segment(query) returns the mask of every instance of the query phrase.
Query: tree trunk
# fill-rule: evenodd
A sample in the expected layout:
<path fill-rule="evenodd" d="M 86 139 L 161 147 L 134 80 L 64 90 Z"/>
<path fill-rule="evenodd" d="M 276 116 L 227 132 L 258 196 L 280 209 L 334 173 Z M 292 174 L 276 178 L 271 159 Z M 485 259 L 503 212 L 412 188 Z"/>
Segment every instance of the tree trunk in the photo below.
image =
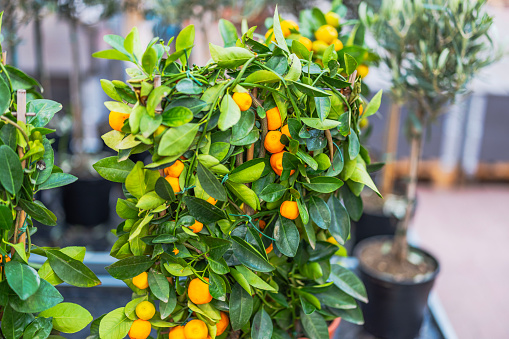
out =
<path fill-rule="evenodd" d="M 40 17 L 38 9 L 34 16 L 34 31 L 35 45 L 36 67 L 36 77 L 41 83 L 44 90 L 44 94 L 46 98 L 51 98 L 51 90 L 50 79 L 49 74 L 45 66 L 43 50 L 43 37 Z"/>
<path fill-rule="evenodd" d="M 71 105 L 72 109 L 73 125 L 72 137 L 73 139 L 73 145 L 75 153 L 81 153 L 82 149 L 83 128 L 82 126 L 80 88 L 80 61 L 78 35 L 78 20 L 72 16 L 70 18 L 70 39 L 71 51 L 72 65 L 69 84 Z"/>
<path fill-rule="evenodd" d="M 406 260 L 408 251 L 407 233 L 413 210 L 415 205 L 418 177 L 418 168 L 423 138 L 424 134 L 422 130 L 424 127 L 424 113 L 422 107 L 418 106 L 416 114 L 417 114 L 417 118 L 421 125 L 420 128 L 413 128 L 411 135 L 412 135 L 411 142 L 409 174 L 409 180 L 407 188 L 406 197 L 407 204 L 404 218 L 398 225 L 392 249 L 393 253 L 400 262 Z"/>
<path fill-rule="evenodd" d="M 385 196 L 393 193 L 394 185 L 394 175 L 395 163 L 397 155 L 397 148 L 399 136 L 400 114 L 401 108 L 399 104 L 393 101 L 391 105 L 388 122 L 387 123 L 386 156 L 385 165 L 383 170 L 381 190 L 382 195 Z"/>

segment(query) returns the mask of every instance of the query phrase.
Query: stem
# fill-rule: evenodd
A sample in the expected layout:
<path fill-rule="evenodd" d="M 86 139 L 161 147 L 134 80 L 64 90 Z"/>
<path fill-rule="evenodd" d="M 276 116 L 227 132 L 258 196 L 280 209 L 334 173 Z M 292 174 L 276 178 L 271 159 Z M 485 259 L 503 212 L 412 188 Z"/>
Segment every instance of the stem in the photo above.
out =
<path fill-rule="evenodd" d="M 387 196 L 385 195 L 393 193 L 394 177 L 395 177 L 394 172 L 395 166 L 394 161 L 396 160 L 397 144 L 399 136 L 400 112 L 400 105 L 394 101 L 391 106 L 387 126 L 386 153 L 386 163 L 384 167 L 382 179 L 382 195 Z"/>
<path fill-rule="evenodd" d="M 412 134 L 410 155 L 409 182 L 407 188 L 406 197 L 407 203 L 405 215 L 402 221 L 398 225 L 392 249 L 393 253 L 400 262 L 406 260 L 408 251 L 407 238 L 407 233 L 413 209 L 415 205 L 418 179 L 418 167 L 422 143 L 424 134 L 421 129 L 420 131 L 413 130 Z M 424 111 L 422 107 L 418 106 L 416 114 L 422 126 L 424 126 Z"/>

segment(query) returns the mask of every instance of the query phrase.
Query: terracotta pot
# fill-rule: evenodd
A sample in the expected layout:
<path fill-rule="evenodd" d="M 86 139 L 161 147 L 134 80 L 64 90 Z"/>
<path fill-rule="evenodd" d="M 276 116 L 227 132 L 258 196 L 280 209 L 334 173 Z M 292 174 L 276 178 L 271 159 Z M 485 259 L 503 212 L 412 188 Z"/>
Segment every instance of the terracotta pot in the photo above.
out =
<path fill-rule="evenodd" d="M 331 339 L 334 338 L 334 335 L 337 329 L 338 328 L 341 321 L 341 318 L 337 318 L 333 321 L 332 321 L 328 328 L 329 332 L 329 335 Z M 298 338 L 301 339 L 309 339 L 307 338 Z"/>

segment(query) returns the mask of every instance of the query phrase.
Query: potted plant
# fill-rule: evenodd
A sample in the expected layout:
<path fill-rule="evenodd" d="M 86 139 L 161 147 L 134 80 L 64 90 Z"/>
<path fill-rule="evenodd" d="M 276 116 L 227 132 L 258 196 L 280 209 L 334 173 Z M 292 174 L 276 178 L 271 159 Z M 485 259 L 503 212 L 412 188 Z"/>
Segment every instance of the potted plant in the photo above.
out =
<path fill-rule="evenodd" d="M 407 243 L 407 231 L 415 202 L 417 186 L 417 171 L 422 143 L 426 128 L 460 93 L 464 93 L 470 81 L 478 71 L 494 60 L 494 53 L 489 32 L 493 19 L 484 10 L 485 1 L 408 1 L 384 0 L 376 13 L 363 4 L 360 9 L 360 15 L 383 50 L 382 60 L 392 70 L 392 94 L 399 102 L 403 102 L 410 111 L 407 133 L 411 144 L 409 172 L 404 213 L 394 238 L 371 238 L 359 243 L 356 253 L 360 261 L 361 276 L 366 286 L 370 303 L 363 306 L 366 330 L 383 338 L 414 338 L 419 332 L 427 302 L 427 297 L 439 270 L 438 261 L 428 253 Z"/>
<path fill-rule="evenodd" d="M 54 154 L 46 135 L 55 131 L 45 127 L 55 114 L 61 109 L 61 105 L 50 100 L 40 99 L 27 100 L 27 93 L 36 93 L 39 86 L 38 82 L 16 68 L 4 65 L 6 56 L 3 52 L 0 67 L 0 156 L 2 160 L 0 164 L 0 227 L 1 231 L 0 258 L 0 316 L 2 337 L 7 339 L 32 338 L 47 338 L 52 334 L 55 338 L 60 332 L 71 333 L 80 331 L 92 321 L 92 316 L 87 310 L 76 304 L 63 302 L 63 297 L 54 286 L 63 282 L 80 287 L 91 287 L 100 284 L 99 278 L 82 263 L 86 249 L 82 247 L 52 248 L 38 247 L 32 243 L 32 237 L 37 230 L 33 223 L 35 220 L 45 225 L 56 226 L 56 216 L 39 201 L 35 200 L 34 196 L 38 191 L 55 188 L 74 182 L 77 178 L 64 172 L 54 164 Z M 46 261 L 39 267 L 28 261 L 32 253 L 47 257 Z"/>
<path fill-rule="evenodd" d="M 275 42 L 267 45 L 255 40 L 252 26 L 240 38 L 233 25 L 226 24 L 225 47 L 210 44 L 211 61 L 202 67 L 187 63 L 194 39 L 194 26 L 185 27 L 175 40 L 175 52 L 169 53 L 170 44 L 155 39 L 143 50 L 135 27 L 127 37 L 107 36 L 112 49 L 95 53 L 98 57 L 132 61 L 136 67 L 126 69 L 131 78 L 126 83 L 116 80 L 103 83 L 105 91 L 114 100 L 104 103 L 110 110 L 111 131 L 102 136 L 108 146 L 118 151 L 118 155 L 101 160 L 93 166 L 106 179 L 122 183 L 126 197 L 117 201 L 117 213 L 125 220 L 113 231 L 119 237 L 110 254 L 120 260 L 106 268 L 112 276 L 125 282 L 134 292 L 132 301 L 96 320 L 91 338 L 147 338 L 154 329 L 158 338 L 329 338 L 328 324 L 336 327 L 340 319 L 362 324 L 362 314 L 356 300 L 367 302 L 363 285 L 352 272 L 330 260 L 349 235 L 351 213 L 358 213 L 359 206 L 351 203 L 351 191 L 340 191 L 345 182 L 359 193 L 364 184 L 376 190 L 366 169 L 370 161 L 368 153 L 359 143 L 360 92 L 361 78 L 355 75 L 356 60 L 347 54 L 340 60 L 333 49 L 329 51 L 325 69 L 312 62 L 312 52 L 294 45 L 290 50 L 284 38 L 276 9 L 274 17 Z M 128 155 L 148 150 L 152 156 L 150 163 L 132 162 Z M 136 93 L 137 103 L 129 107 L 120 94 L 128 88 Z M 329 120 L 332 109 L 332 95 L 339 96 L 341 115 Z M 379 102 L 371 102 L 365 108 L 364 117 L 377 112 Z"/>

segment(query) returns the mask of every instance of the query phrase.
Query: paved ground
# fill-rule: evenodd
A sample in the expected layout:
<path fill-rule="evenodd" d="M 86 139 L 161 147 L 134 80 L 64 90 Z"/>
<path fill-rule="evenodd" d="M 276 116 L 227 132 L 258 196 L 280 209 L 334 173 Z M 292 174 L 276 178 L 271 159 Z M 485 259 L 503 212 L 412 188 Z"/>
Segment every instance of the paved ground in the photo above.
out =
<path fill-rule="evenodd" d="M 506 319 L 509 296 L 508 282 L 509 276 L 509 257 L 508 253 L 509 229 L 509 185 L 480 185 L 447 191 L 442 191 L 424 187 L 419 188 L 419 206 L 413 223 L 421 244 L 439 258 L 441 265 L 441 271 L 435 289 L 457 334 L 459 339 L 509 339 L 509 323 Z"/>

